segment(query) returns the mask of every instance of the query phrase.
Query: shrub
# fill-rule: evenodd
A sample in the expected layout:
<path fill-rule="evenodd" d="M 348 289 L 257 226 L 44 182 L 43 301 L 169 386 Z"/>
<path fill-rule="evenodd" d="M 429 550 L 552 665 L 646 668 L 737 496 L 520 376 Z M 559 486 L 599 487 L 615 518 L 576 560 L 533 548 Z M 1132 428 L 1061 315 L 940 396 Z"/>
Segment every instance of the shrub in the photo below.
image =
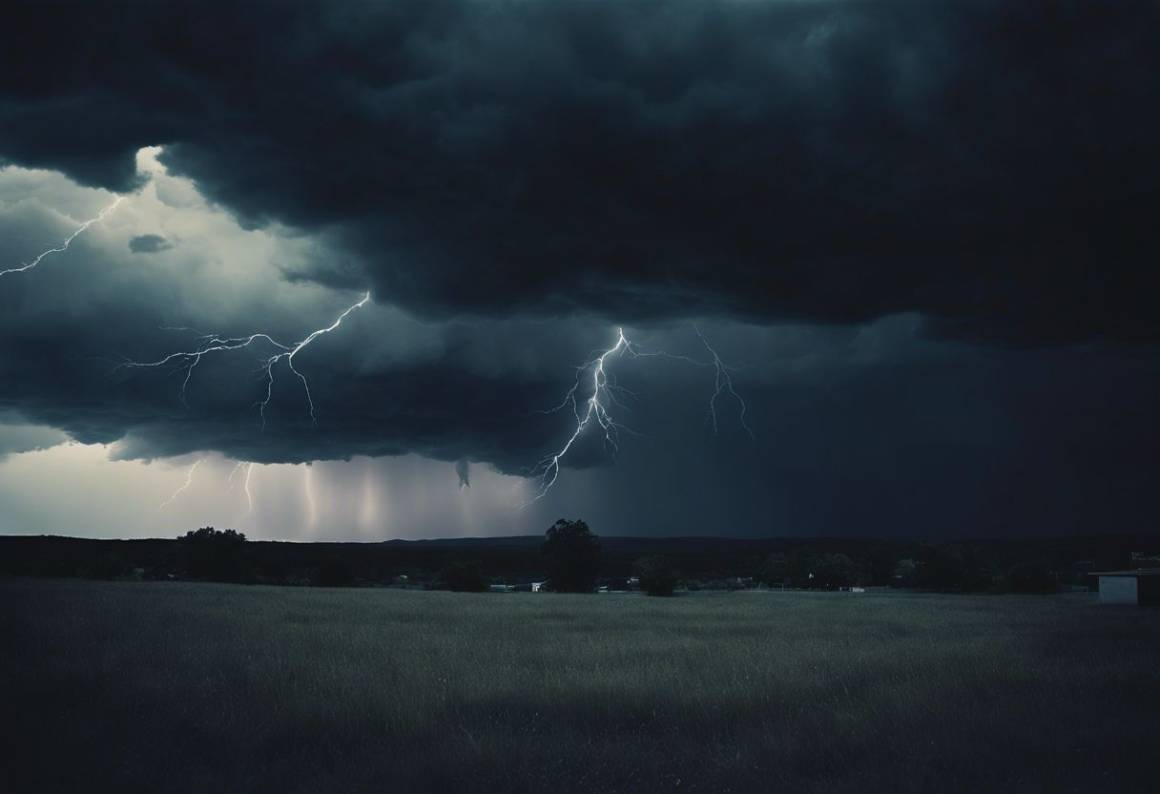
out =
<path fill-rule="evenodd" d="M 635 570 L 640 582 L 641 589 L 649 596 L 671 596 L 680 579 L 678 573 L 669 560 L 662 556 L 649 556 L 638 560 L 635 565 Z"/>

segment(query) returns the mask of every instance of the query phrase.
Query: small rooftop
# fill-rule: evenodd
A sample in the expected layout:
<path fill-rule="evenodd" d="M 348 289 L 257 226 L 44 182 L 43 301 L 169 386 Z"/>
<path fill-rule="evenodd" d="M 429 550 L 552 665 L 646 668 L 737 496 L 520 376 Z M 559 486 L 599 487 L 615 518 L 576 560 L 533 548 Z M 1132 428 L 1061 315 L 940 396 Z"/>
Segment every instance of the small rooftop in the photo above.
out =
<path fill-rule="evenodd" d="M 1089 575 L 1098 576 L 1116 576 L 1129 577 L 1152 576 L 1160 576 L 1160 568 L 1150 568 L 1146 569 L 1109 571 L 1094 571 Z"/>

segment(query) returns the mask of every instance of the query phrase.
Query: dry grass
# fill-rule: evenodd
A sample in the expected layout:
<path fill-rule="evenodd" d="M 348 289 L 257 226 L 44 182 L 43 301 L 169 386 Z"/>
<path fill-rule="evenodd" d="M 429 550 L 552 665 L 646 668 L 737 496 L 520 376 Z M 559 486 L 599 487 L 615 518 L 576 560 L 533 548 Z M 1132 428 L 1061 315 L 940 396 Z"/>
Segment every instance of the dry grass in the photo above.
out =
<path fill-rule="evenodd" d="M 5 706 L 0 789 L 15 791 L 470 791 L 1039 791 L 1146 790 L 1160 709 L 1160 612 L 1099 607 L 1086 596 L 1034 597 L 736 593 L 661 600 L 617 596 L 505 595 L 237 587 L 217 585 L 0 580 L 0 697 Z"/>

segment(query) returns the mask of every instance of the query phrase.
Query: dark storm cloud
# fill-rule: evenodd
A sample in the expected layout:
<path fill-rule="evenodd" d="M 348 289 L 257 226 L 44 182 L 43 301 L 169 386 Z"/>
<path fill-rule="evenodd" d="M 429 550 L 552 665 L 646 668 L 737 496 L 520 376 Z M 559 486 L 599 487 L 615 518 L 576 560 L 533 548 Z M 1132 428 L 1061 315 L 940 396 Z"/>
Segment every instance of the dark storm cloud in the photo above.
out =
<path fill-rule="evenodd" d="M 568 504 L 607 534 L 705 534 L 750 535 L 869 534 L 924 537 L 1135 530 L 1154 521 L 1160 375 L 1153 352 L 1062 349 L 1002 351 L 924 338 L 919 318 L 900 315 L 863 327 L 827 326 L 760 327 L 708 322 L 701 327 L 725 359 L 740 366 L 734 374 L 758 440 L 746 436 L 728 399 L 720 401 L 720 437 L 705 423 L 713 370 L 657 358 L 613 361 L 609 370 L 627 391 L 615 413 L 631 427 L 613 467 L 598 433 L 584 435 L 554 496 L 583 481 Z M 195 331 L 158 331 L 158 326 L 201 325 L 230 336 L 262 327 L 287 340 L 330 321 L 351 296 L 331 295 L 307 311 L 277 303 L 250 312 L 254 298 L 243 293 L 245 312 L 219 315 L 199 305 L 195 289 L 174 290 L 162 269 L 129 254 L 120 238 L 103 259 L 91 238 L 79 238 L 71 255 L 27 280 L 0 283 L 0 421 L 61 427 L 79 441 L 113 443 L 122 458 L 168 457 L 215 450 L 237 459 L 280 463 L 416 452 L 448 463 L 432 490 L 454 493 L 450 464 L 469 459 L 521 474 L 566 439 L 573 420 L 568 410 L 544 416 L 574 381 L 571 366 L 616 337 L 606 325 L 584 321 L 460 321 L 424 326 L 402 359 L 372 348 L 378 341 L 417 332 L 383 308 L 369 305 L 303 352 L 296 364 L 310 380 L 319 426 L 311 425 L 300 383 L 280 368 L 264 431 L 253 403 L 262 393 L 257 350 L 210 357 L 199 366 L 182 406 L 179 372 L 114 370 L 122 355 L 149 361 L 190 342 Z M 704 356 L 693 329 L 685 325 L 628 332 L 645 348 Z M 9 445 L 14 451 L 60 441 L 56 434 Z M 233 286 L 226 280 L 207 284 L 210 299 Z"/>
<path fill-rule="evenodd" d="M 128 191 L 140 185 L 133 157 L 140 145 L 164 145 L 164 163 L 250 227 L 284 223 L 309 252 L 297 252 L 278 234 L 249 236 L 208 219 L 195 190 L 154 170 L 163 219 L 148 189 L 30 276 L 0 281 L 0 426 L 0 455 L 57 443 L 60 429 L 82 442 L 117 443 L 120 457 L 149 459 L 215 450 L 242 461 L 283 462 L 414 453 L 451 463 L 465 485 L 470 461 L 521 474 L 567 439 L 573 416 L 539 412 L 560 402 L 581 363 L 616 337 L 605 319 L 626 323 L 641 347 L 705 357 L 686 320 L 695 317 L 734 372 L 758 439 L 750 442 L 725 399 L 718 439 L 704 421 L 713 370 L 659 359 L 616 363 L 629 427 L 615 469 L 598 433 L 586 434 L 568 457 L 564 482 L 585 482 L 583 513 L 614 532 L 958 534 L 1136 530 L 1154 524 L 1159 388 L 1154 266 L 1158 135 L 1156 5 L 830 2 L 406 2 L 387 3 L 17 3 L 21 26 L 0 48 L 0 160 L 62 170 L 83 183 Z M 299 382 L 280 368 L 264 431 L 257 415 L 259 351 L 235 351 L 202 362 L 181 405 L 179 372 L 115 369 L 125 357 L 149 361 L 191 344 L 197 328 L 226 335 L 265 331 L 288 342 L 328 323 L 358 296 L 316 288 L 312 283 L 374 292 L 375 301 L 296 358 L 319 410 L 313 427 Z M 24 171 L 0 208 L 0 266 L 57 244 L 108 200 Z M 183 244 L 161 258 L 130 255 L 167 244 L 156 229 Z M 393 304 L 435 319 L 421 324 Z"/>
<path fill-rule="evenodd" d="M 561 430 L 560 421 L 532 416 L 535 409 L 555 403 L 567 385 L 567 368 L 554 379 L 501 379 L 470 371 L 461 359 L 398 366 L 378 373 L 351 374 L 351 359 L 341 354 L 342 342 L 328 349 L 322 345 L 297 359 L 297 366 L 308 378 L 320 419 L 317 427 L 311 423 L 302 386 L 284 366 L 278 371 L 264 429 L 254 402 L 264 394 L 264 383 L 255 373 L 260 353 L 216 356 L 202 364 L 190 384 L 187 407 L 179 401 L 180 379 L 169 370 L 117 370 L 115 352 L 146 346 L 162 354 L 177 347 L 144 318 L 124 323 L 58 323 L 55 329 L 38 331 L 36 339 L 0 340 L 0 410 L 7 408 L 26 421 L 62 429 L 82 443 L 118 443 L 121 458 L 157 458 L 213 449 L 238 459 L 266 463 L 417 453 L 451 462 L 467 456 L 495 463 L 502 470 L 521 473 L 529 469 Z"/>
<path fill-rule="evenodd" d="M 129 242 L 129 250 L 133 253 L 155 253 L 173 248 L 171 243 L 162 236 L 154 234 L 146 234 L 131 238 Z"/>
<path fill-rule="evenodd" d="M 175 351 L 196 349 L 204 332 L 237 338 L 260 330 L 289 344 L 328 324 L 358 296 L 315 290 L 281 302 L 264 282 L 250 283 L 237 271 L 211 272 L 205 264 L 234 253 L 200 239 L 178 249 L 188 260 L 155 267 L 129 252 L 129 237 L 101 240 L 95 234 L 79 237 L 67 254 L 26 277 L 8 277 L 0 283 L 0 425 L 32 424 L 61 429 L 82 443 L 117 443 L 121 458 L 156 458 L 215 450 L 240 460 L 274 463 L 416 453 L 445 461 L 474 460 L 492 463 L 505 472 L 526 473 L 567 430 L 566 420 L 537 412 L 558 403 L 575 378 L 572 365 L 585 360 L 592 344 L 612 344 L 612 330 L 588 321 L 486 321 L 421 324 L 394 309 L 371 304 L 353 313 L 336 333 L 321 336 L 294 360 L 309 381 L 319 425 L 312 424 L 302 385 L 282 361 L 277 369 L 264 429 L 255 403 L 266 394 L 259 363 L 275 349 L 268 346 L 212 354 L 199 364 L 182 403 L 182 361 L 160 368 L 126 369 L 124 361 L 156 361 Z M 22 252 L 67 233 L 67 220 L 22 210 L 6 216 L 0 204 L 0 261 L 19 261 Z M 580 446 L 571 462 L 584 466 L 607 461 L 596 441 Z M 185 223 L 204 223 L 205 210 L 181 210 Z M 147 198 L 138 198 L 133 212 L 154 212 Z M 14 239 L 8 229 L 22 229 L 29 239 Z M 21 448 L 0 439 L 5 451 Z"/>
<path fill-rule="evenodd" d="M 699 534 L 904 536 L 931 539 L 1151 531 L 1158 517 L 1154 495 L 1160 469 L 1152 450 L 1160 435 L 1154 404 L 1160 397 L 1160 372 L 1152 354 L 1124 353 L 1111 356 L 1078 351 L 1029 352 L 940 347 L 932 357 L 901 354 L 861 367 L 843 355 L 844 342 L 814 340 L 825 362 L 815 372 L 786 377 L 769 386 L 748 382 L 745 393 L 758 425 L 758 444 L 738 443 L 739 432 L 699 438 L 697 403 L 664 401 L 660 384 L 632 383 L 650 407 L 645 440 L 632 439 L 615 468 L 599 471 L 604 487 L 584 512 L 594 526 L 625 526 L 625 534 L 669 534 L 684 526 Z M 684 428 L 660 444 L 649 443 L 655 427 Z M 687 380 L 680 387 L 697 392 L 697 380 Z"/>
<path fill-rule="evenodd" d="M 1153 149 L 1160 135 L 1158 7 L 1154 2 L 1034 4 L 995 2 L 479 2 L 432 0 L 388 3 L 48 3 L 40 1 L 10 12 L 24 21 L 0 53 L 0 156 L 25 164 L 58 168 L 83 181 L 124 190 L 134 185 L 133 152 L 141 145 L 165 144 L 165 163 L 252 224 L 280 221 L 341 239 L 356 262 L 304 274 L 327 283 L 372 283 L 377 295 L 432 315 L 585 310 L 632 320 L 698 313 L 843 324 L 903 311 L 922 311 L 938 333 L 974 340 L 1026 344 L 1157 338 L 1154 220 L 1160 171 Z"/>

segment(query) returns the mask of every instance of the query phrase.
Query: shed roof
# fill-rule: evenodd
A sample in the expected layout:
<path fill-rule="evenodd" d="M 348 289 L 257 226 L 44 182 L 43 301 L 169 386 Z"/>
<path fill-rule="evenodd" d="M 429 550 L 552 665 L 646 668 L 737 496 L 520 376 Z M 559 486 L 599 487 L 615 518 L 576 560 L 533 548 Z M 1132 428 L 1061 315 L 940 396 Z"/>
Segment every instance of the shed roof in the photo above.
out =
<path fill-rule="evenodd" d="M 1091 572 L 1091 575 L 1100 576 L 1140 577 L 1143 576 L 1160 576 L 1160 568 L 1151 568 L 1149 569 L 1126 570 L 1114 571 L 1099 571 Z"/>

